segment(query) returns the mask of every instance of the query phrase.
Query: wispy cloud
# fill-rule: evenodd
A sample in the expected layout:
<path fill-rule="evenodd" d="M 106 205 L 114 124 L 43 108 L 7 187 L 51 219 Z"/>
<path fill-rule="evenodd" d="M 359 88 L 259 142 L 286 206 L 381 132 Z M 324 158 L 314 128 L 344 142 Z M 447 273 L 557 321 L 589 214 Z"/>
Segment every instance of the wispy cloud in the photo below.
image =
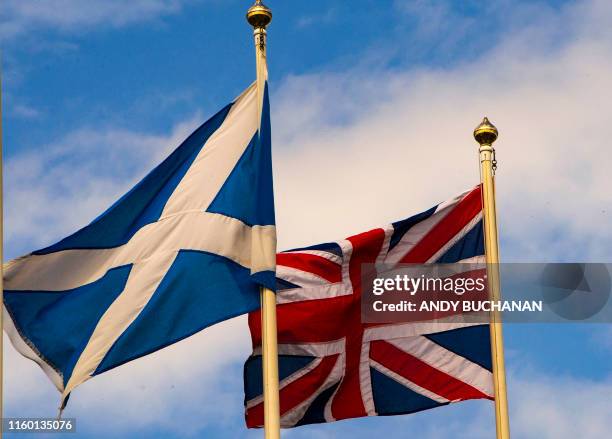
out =
<path fill-rule="evenodd" d="M 38 118 L 41 114 L 41 112 L 35 108 L 24 104 L 15 104 L 9 107 L 12 114 L 20 118 L 29 119 L 33 119 Z"/>
<path fill-rule="evenodd" d="M 4 0 L 0 17 L 0 38 L 12 37 L 21 34 L 34 28 L 51 28 L 65 31 L 90 29 L 94 27 L 118 27 L 137 22 L 146 21 L 169 14 L 177 13 L 188 0 L 91 0 L 87 1 L 75 0 L 49 0 L 43 1 L 21 0 Z"/>
<path fill-rule="evenodd" d="M 298 28 L 306 28 L 314 25 L 318 26 L 333 23 L 337 19 L 338 15 L 338 9 L 335 7 L 329 7 L 321 14 L 313 15 L 309 15 L 303 16 L 298 18 L 296 24 Z"/>
<path fill-rule="evenodd" d="M 607 125 L 612 92 L 612 82 L 607 72 L 612 69 L 612 38 L 597 26 L 589 26 L 589 22 L 612 18 L 611 4 L 592 0 L 541 17 L 543 24 L 514 29 L 502 42 L 468 64 L 448 69 L 423 68 L 403 71 L 367 69 L 340 74 L 325 74 L 294 77 L 283 83 L 275 99 L 275 145 L 283 145 L 276 154 L 279 233 L 283 247 L 333 239 L 409 215 L 478 182 L 477 148 L 470 131 L 486 114 L 499 126 L 501 135 L 497 144 L 499 165 L 498 193 L 504 252 L 507 258 L 545 260 L 608 259 L 612 233 L 607 226 L 612 205 L 608 184 L 612 155 L 607 150 L 608 139 L 599 127 Z M 563 23 L 569 35 L 566 42 L 556 48 L 542 42 L 547 22 Z"/>

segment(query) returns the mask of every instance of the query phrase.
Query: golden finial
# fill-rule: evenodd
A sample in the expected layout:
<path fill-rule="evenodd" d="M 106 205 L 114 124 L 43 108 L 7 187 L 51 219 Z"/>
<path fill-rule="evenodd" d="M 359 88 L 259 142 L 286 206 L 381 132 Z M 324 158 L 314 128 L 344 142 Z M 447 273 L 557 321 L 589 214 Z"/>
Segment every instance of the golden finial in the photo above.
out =
<path fill-rule="evenodd" d="M 487 117 L 484 117 L 483 121 L 476 127 L 473 133 L 476 140 L 480 145 L 492 145 L 498 137 L 498 131 L 496 127 L 489 121 Z"/>
<path fill-rule="evenodd" d="M 247 21 L 256 29 L 260 28 L 265 29 L 267 25 L 271 22 L 272 18 L 272 11 L 266 6 L 262 2 L 262 0 L 256 0 L 255 4 L 250 7 L 246 15 Z"/>

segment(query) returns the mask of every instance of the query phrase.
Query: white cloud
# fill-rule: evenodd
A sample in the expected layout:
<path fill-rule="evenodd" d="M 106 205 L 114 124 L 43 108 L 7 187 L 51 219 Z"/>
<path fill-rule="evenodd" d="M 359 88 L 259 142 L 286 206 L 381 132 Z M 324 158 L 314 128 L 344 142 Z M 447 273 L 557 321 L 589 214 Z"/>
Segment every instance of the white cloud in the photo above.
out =
<path fill-rule="evenodd" d="M 299 28 L 307 28 L 316 25 L 316 26 L 327 25 L 334 22 L 337 18 L 338 14 L 338 10 L 334 7 L 331 7 L 322 12 L 318 11 L 319 13 L 315 15 L 308 15 L 297 18 L 296 25 Z"/>
<path fill-rule="evenodd" d="M 16 116 L 21 118 L 28 119 L 34 119 L 40 117 L 41 113 L 37 109 L 24 104 L 17 104 L 10 107 L 11 112 Z"/>
<path fill-rule="evenodd" d="M 336 239 L 407 216 L 478 183 L 477 147 L 470 134 L 473 128 L 486 113 L 500 128 L 498 190 L 504 258 L 509 259 L 609 259 L 612 237 L 609 225 L 612 212 L 609 170 L 612 166 L 607 130 L 612 103 L 612 32 L 606 24 L 612 20 L 612 6 L 609 2 L 592 0 L 543 15 L 532 27 L 517 28 L 497 46 L 469 63 L 448 69 L 366 70 L 292 77 L 283 81 L 272 99 L 278 224 L 281 248 Z M 40 153 L 12 158 L 7 164 L 7 234 L 13 254 L 23 245 L 50 243 L 95 216 L 141 175 L 196 124 L 191 121 L 165 135 L 154 136 L 125 131 L 84 129 L 39 149 Z M 115 414 L 127 430 L 129 422 L 164 426 L 175 415 L 189 418 L 194 429 L 203 428 L 216 417 L 241 417 L 239 374 L 223 374 L 230 367 L 236 368 L 249 351 L 244 325 L 231 322 L 90 381 L 75 392 L 69 410 L 94 423 L 89 412 Z M 592 381 L 535 374 L 510 378 L 514 438 L 602 438 L 610 428 L 610 380 Z M 57 400 L 50 386 L 41 385 L 42 373 L 24 360 L 14 358 L 7 363 L 7 409 L 27 407 L 47 413 Z M 446 408 L 469 414 L 470 421 L 458 414 L 456 422 L 417 424 L 425 415 L 401 418 L 398 431 L 406 431 L 406 425 L 424 430 L 424 438 L 455 437 L 490 437 L 490 408 L 477 409 Z M 291 437 L 342 437 L 353 423 L 292 431 Z M 560 26 L 567 36 L 557 41 Z M 179 397 L 167 390 L 172 382 Z"/>
<path fill-rule="evenodd" d="M 97 26 L 107 26 L 118 27 L 137 22 L 145 21 L 166 15 L 178 12 L 187 0 L 90 0 L 86 2 L 81 0 L 47 0 L 43 1 L 21 0 L 4 0 L 1 13 L 2 23 L 0 30 L 0 38 L 16 36 L 33 28 L 46 27 L 64 30 L 81 30 Z"/>
<path fill-rule="evenodd" d="M 608 73 L 612 68 L 612 39 L 599 28 L 590 26 L 586 20 L 612 19 L 612 5 L 595 0 L 566 9 L 524 29 L 518 29 L 501 44 L 468 64 L 448 69 L 415 69 L 401 72 L 372 69 L 331 75 L 327 74 L 294 77 L 283 83 L 273 102 L 275 106 L 276 185 L 278 202 L 278 221 L 282 247 L 335 238 L 407 216 L 478 182 L 477 147 L 470 133 L 485 114 L 497 124 L 501 134 L 497 145 L 499 162 L 498 191 L 503 249 L 508 258 L 557 259 L 609 258 L 612 232 L 608 226 L 612 201 L 608 187 L 612 155 L 605 130 L 612 100 L 612 80 Z M 548 23 L 563 23 L 568 36 L 564 44 L 550 45 L 542 34 Z"/>
<path fill-rule="evenodd" d="M 612 405 L 608 402 L 612 391 L 612 379 L 597 381 L 582 379 L 549 376 L 542 374 L 526 379 L 522 378 L 510 379 L 512 394 L 515 398 L 512 405 L 511 417 L 513 429 L 513 437 L 529 439 L 571 439 L 575 438 L 594 439 L 607 436 L 612 426 Z"/>

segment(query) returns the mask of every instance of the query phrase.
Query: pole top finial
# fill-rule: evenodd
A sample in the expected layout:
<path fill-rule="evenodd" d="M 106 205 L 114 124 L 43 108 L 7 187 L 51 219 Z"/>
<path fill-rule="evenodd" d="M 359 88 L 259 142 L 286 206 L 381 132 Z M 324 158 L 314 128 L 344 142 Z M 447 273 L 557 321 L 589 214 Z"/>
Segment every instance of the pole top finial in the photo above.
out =
<path fill-rule="evenodd" d="M 498 131 L 496 127 L 491 123 L 487 117 L 484 117 L 483 121 L 476 127 L 473 133 L 476 140 L 480 145 L 492 145 L 498 137 Z"/>
<path fill-rule="evenodd" d="M 246 15 L 247 21 L 256 29 L 265 29 L 267 25 L 271 22 L 272 18 L 272 10 L 262 3 L 262 0 L 256 0 L 255 4 L 249 8 Z"/>

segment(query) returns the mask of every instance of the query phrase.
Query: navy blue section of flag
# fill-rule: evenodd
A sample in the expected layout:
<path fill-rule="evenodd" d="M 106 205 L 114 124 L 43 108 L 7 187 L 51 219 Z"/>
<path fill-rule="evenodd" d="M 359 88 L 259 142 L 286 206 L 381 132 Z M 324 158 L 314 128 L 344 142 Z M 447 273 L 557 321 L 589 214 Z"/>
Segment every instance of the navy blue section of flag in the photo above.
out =
<path fill-rule="evenodd" d="M 266 87 L 261 118 L 256 87 L 254 83 L 235 100 L 194 131 L 176 150 L 131 190 L 89 225 L 54 245 L 10 262 L 5 269 L 5 308 L 9 317 L 4 324 L 13 344 L 23 355 L 37 361 L 66 399 L 72 389 L 91 377 L 176 342 L 220 321 L 255 310 L 259 307 L 259 290 L 262 286 L 275 289 L 276 236 L 274 214 L 270 134 L 269 107 Z"/>

